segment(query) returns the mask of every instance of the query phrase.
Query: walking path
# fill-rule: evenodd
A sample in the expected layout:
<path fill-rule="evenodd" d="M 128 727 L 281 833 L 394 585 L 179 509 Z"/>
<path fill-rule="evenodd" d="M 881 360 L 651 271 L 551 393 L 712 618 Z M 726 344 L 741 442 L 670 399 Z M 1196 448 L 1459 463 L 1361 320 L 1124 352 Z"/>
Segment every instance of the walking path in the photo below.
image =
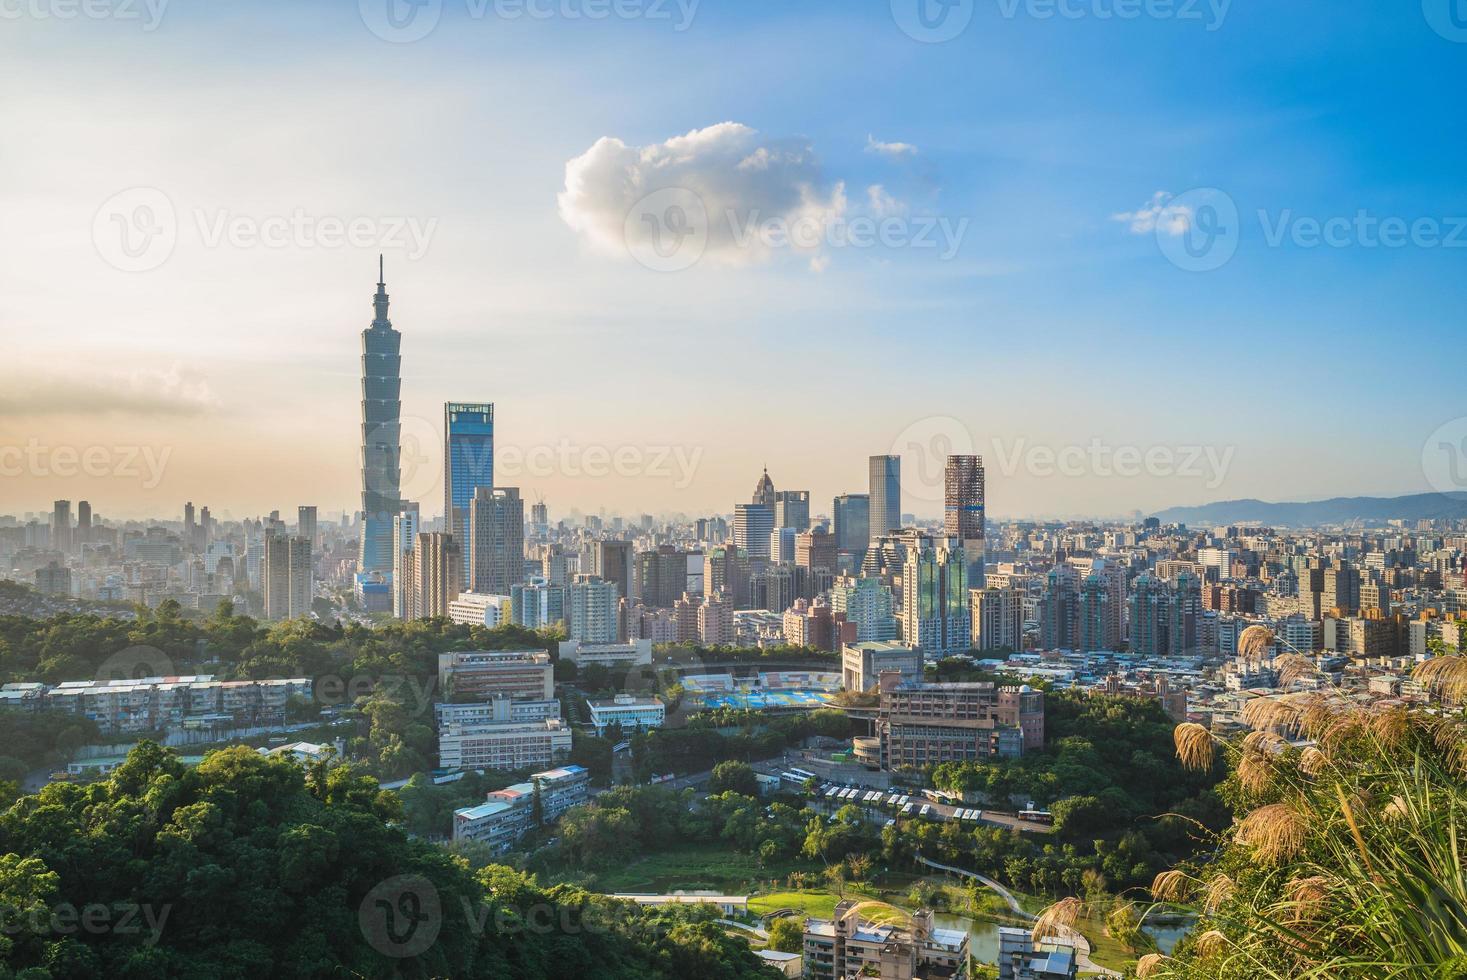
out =
<path fill-rule="evenodd" d="M 950 873 L 959 877 L 970 878 L 978 881 L 998 894 L 1015 915 L 1027 921 L 1035 921 L 1036 917 L 1024 909 L 1012 892 L 994 880 L 981 874 L 932 861 L 918 854 L 915 859 L 925 866 Z M 1077 965 L 1081 971 L 1092 972 L 1119 978 L 1122 974 L 1096 964 L 1090 957 L 1090 945 L 1088 940 L 1077 931 L 1072 930 L 1075 942 Z"/>

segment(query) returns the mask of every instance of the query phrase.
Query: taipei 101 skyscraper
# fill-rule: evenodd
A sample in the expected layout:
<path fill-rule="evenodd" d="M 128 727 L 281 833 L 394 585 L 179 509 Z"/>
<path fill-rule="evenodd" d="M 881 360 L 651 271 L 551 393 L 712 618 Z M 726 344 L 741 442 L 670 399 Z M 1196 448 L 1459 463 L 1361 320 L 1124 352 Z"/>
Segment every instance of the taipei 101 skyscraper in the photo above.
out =
<path fill-rule="evenodd" d="M 379 255 L 379 281 L 373 302 L 374 318 L 369 328 L 362 332 L 362 504 L 363 518 L 358 567 L 360 573 L 380 572 L 389 577 L 393 568 L 393 520 L 401 510 L 400 487 L 401 369 L 400 336 L 388 318 L 389 297 L 385 289 L 382 260 Z"/>

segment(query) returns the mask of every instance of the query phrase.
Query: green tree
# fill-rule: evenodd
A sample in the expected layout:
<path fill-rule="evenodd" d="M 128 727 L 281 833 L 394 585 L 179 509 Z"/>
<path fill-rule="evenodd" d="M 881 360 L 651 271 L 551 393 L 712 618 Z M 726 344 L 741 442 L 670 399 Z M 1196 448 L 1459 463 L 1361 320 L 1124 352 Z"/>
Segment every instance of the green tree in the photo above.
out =
<path fill-rule="evenodd" d="M 771 920 L 768 927 L 769 948 L 775 951 L 789 953 L 798 953 L 803 951 L 803 927 L 797 919 L 792 917 L 782 917 Z"/>

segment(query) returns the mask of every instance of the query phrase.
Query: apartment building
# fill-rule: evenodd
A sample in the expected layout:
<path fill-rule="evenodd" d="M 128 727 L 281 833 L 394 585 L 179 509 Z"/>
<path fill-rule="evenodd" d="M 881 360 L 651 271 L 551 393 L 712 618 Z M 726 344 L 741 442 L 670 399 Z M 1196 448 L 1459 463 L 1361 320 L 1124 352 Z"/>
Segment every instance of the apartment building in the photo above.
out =
<path fill-rule="evenodd" d="M 40 707 L 82 715 L 96 722 L 102 734 L 124 734 L 204 728 L 266 727 L 285 724 L 285 707 L 292 696 L 310 699 L 313 688 L 310 678 L 278 679 L 254 681 L 216 681 L 210 674 L 172 677 L 156 677 L 133 680 L 64 682 L 40 695 Z"/>
<path fill-rule="evenodd" d="M 831 920 L 809 919 L 805 923 L 803 957 L 805 977 L 815 980 L 843 980 L 850 977 L 875 978 L 879 980 L 963 980 L 968 977 L 969 939 L 966 931 L 935 928 L 933 911 L 925 909 L 912 915 L 909 927 L 873 923 L 861 918 L 857 901 L 847 900 L 837 904 Z"/>

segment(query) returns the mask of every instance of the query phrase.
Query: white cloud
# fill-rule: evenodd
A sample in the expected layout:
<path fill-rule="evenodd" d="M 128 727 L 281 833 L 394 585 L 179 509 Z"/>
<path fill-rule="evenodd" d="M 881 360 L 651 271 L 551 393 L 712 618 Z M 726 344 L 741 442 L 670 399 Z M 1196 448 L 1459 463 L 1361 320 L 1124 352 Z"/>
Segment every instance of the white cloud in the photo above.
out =
<path fill-rule="evenodd" d="M 919 151 L 915 145 L 903 142 L 885 142 L 876 140 L 873 135 L 868 134 L 868 141 L 866 145 L 866 152 L 895 157 L 916 155 Z"/>
<path fill-rule="evenodd" d="M 1192 210 L 1188 206 L 1168 203 L 1174 198 L 1168 191 L 1157 191 L 1146 205 L 1133 212 L 1122 212 L 1112 215 L 1113 220 L 1129 223 L 1130 231 L 1134 234 L 1143 235 L 1159 232 L 1175 237 L 1186 233 L 1191 224 Z"/>
<path fill-rule="evenodd" d="M 175 365 L 167 371 L 137 371 L 127 374 L 47 376 L 26 375 L 6 378 L 0 387 L 5 393 L 0 399 L 0 414 L 18 417 L 88 416 L 101 414 L 140 417 L 193 417 L 213 413 L 221 404 L 202 374 Z"/>
<path fill-rule="evenodd" d="M 889 194 L 882 185 L 876 184 L 867 187 L 868 206 L 873 215 L 878 218 L 907 214 L 907 205 Z"/>
<path fill-rule="evenodd" d="M 558 195 L 558 210 L 563 221 L 599 251 L 626 256 L 633 249 L 657 247 L 674 219 L 707 236 L 702 255 L 727 264 L 743 264 L 765 258 L 773 249 L 785 247 L 777 237 L 772 243 L 763 231 L 776 224 L 791 230 L 788 248 L 807 254 L 820 251 L 829 224 L 842 216 L 846 206 L 843 184 L 827 180 L 808 141 L 767 139 L 745 124 L 724 122 L 653 144 L 632 147 L 614 137 L 603 137 L 566 165 L 564 190 Z"/>

